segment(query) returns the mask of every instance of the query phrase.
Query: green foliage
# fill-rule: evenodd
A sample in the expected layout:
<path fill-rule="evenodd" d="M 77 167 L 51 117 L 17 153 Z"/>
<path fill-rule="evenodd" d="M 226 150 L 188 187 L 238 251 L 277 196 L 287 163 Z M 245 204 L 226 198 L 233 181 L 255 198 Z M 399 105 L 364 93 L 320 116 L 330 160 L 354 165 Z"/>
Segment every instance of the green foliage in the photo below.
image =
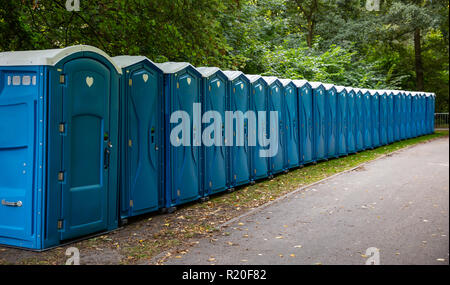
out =
<path fill-rule="evenodd" d="M 173 0 L 80 0 L 81 12 L 68 12 L 65 8 L 65 0 L 3 0 L 0 9 L 0 50 L 18 50 L 56 48 L 77 44 L 87 44 L 99 47 L 113 56 L 123 54 L 144 55 L 157 62 L 170 61 L 187 61 L 198 66 L 217 66 L 223 69 L 241 70 L 250 74 L 268 74 L 289 78 L 300 78 L 358 87 L 380 88 L 417 89 L 417 58 L 415 52 L 414 31 L 420 29 L 420 39 L 424 90 L 437 93 L 437 112 L 448 112 L 449 104 L 449 15 L 449 0 L 381 0 L 381 11 L 368 11 L 365 7 L 365 0 Z"/>

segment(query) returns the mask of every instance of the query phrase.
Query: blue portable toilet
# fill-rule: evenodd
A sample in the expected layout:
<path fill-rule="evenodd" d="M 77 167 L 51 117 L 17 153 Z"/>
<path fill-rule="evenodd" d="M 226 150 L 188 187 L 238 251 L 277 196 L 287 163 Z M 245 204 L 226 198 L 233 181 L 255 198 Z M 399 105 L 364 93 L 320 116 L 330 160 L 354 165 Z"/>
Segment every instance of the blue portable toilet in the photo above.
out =
<path fill-rule="evenodd" d="M 337 130 L 338 126 L 337 105 L 337 92 L 335 87 L 333 84 L 329 84 L 323 83 L 326 91 L 326 108 L 325 108 L 327 115 L 327 158 L 334 158 L 338 157 L 338 139 L 337 141 L 338 135 Z"/>
<path fill-rule="evenodd" d="M 419 93 L 417 92 L 411 92 L 412 99 L 411 106 L 411 113 L 412 129 L 411 127 L 412 133 L 412 137 L 416 137 L 419 136 L 419 118 L 418 120 L 419 114 L 418 116 L 419 110 Z"/>
<path fill-rule="evenodd" d="M 284 107 L 284 99 L 282 95 L 282 84 L 277 77 L 269 76 L 262 76 L 263 80 L 266 82 L 268 90 L 268 112 L 277 112 L 278 116 L 278 133 L 274 126 L 269 126 L 269 136 L 278 136 L 278 141 L 277 152 L 273 156 L 269 157 L 269 172 L 270 176 L 277 173 L 281 172 L 285 170 L 284 165 L 285 148 L 284 139 L 285 132 L 284 131 L 285 125 L 284 120 L 285 116 Z"/>
<path fill-rule="evenodd" d="M 155 64 L 164 72 L 164 109 L 165 153 L 164 157 L 165 165 L 165 198 L 163 210 L 173 211 L 177 205 L 200 199 L 203 195 L 202 191 L 201 180 L 201 107 L 202 75 L 191 64 L 184 62 L 167 62 Z"/>
<path fill-rule="evenodd" d="M 435 102 L 434 101 L 435 96 L 434 93 L 426 93 L 426 114 L 427 130 L 427 134 L 431 134 L 434 133 L 434 106 Z"/>
<path fill-rule="evenodd" d="M 372 143 L 373 147 L 377 147 L 381 145 L 380 138 L 380 98 L 379 94 L 377 90 L 369 90 L 369 92 L 371 96 L 371 105 L 370 109 L 372 122 Z"/>
<path fill-rule="evenodd" d="M 369 90 L 367 89 L 361 89 L 362 93 L 362 97 L 363 103 L 362 105 L 364 121 L 363 133 L 364 143 L 364 148 L 367 149 L 373 149 L 373 121 L 372 116 L 371 103 L 372 95 L 371 95 Z"/>
<path fill-rule="evenodd" d="M 285 168 L 287 169 L 294 168 L 299 166 L 299 144 L 298 113 L 298 101 L 297 90 L 295 84 L 289 79 L 279 79 L 283 86 L 283 94 L 285 106 L 284 108 L 285 116 Z"/>
<path fill-rule="evenodd" d="M 37 250 L 41 250 L 62 244 L 68 240 L 117 228 L 118 223 L 117 190 L 118 151 L 119 81 L 121 70 L 104 52 L 94 47 L 79 45 L 61 49 L 11 52 L 0 53 L 0 240 L 0 244 Z"/>
<path fill-rule="evenodd" d="M 422 135 L 426 134 L 426 117 L 425 119 L 426 113 L 426 96 L 424 92 L 420 92 L 419 98 L 420 102 L 420 135 Z"/>
<path fill-rule="evenodd" d="M 361 151 L 365 149 L 364 146 L 364 127 L 365 121 L 364 123 L 363 104 L 363 97 L 362 90 L 358 88 L 354 88 L 355 93 L 356 123 L 356 151 Z"/>
<path fill-rule="evenodd" d="M 412 132 L 412 126 L 413 128 L 412 119 L 412 97 L 411 92 L 407 91 L 404 92 L 405 96 L 405 137 L 408 139 L 413 137 Z"/>
<path fill-rule="evenodd" d="M 402 116 L 401 109 L 402 111 L 401 104 L 401 91 L 395 90 L 392 91 L 393 99 L 393 140 L 396 141 L 402 140 L 401 139 L 402 120 Z"/>
<path fill-rule="evenodd" d="M 231 142 L 227 139 L 229 147 L 229 176 L 228 180 L 231 188 L 241 185 L 246 184 L 250 182 L 250 155 L 248 143 L 248 138 L 249 122 L 254 125 L 257 118 L 245 118 L 250 106 L 249 102 L 250 96 L 250 81 L 241 71 L 224 71 L 224 73 L 228 79 L 228 104 L 229 108 L 228 110 L 234 114 L 229 121 L 225 123 L 225 128 L 226 138 L 231 138 Z M 250 119 L 254 120 L 254 122 L 250 122 Z M 227 126 L 229 127 L 227 131 Z"/>
<path fill-rule="evenodd" d="M 300 164 L 306 164 L 314 161 L 313 153 L 314 155 L 314 136 L 313 105 L 313 101 L 311 85 L 305 80 L 293 80 L 293 83 L 296 85 L 298 94 L 298 108 L 299 120 L 298 118 L 299 126 L 299 142 Z"/>
<path fill-rule="evenodd" d="M 356 109 L 355 98 L 356 94 L 353 88 L 351 87 L 346 87 L 347 95 L 347 109 L 348 113 L 347 120 L 347 153 L 349 154 L 357 152 L 356 147 L 356 124 L 357 120 L 356 115 Z"/>
<path fill-rule="evenodd" d="M 164 202 L 163 187 L 164 176 L 163 167 L 164 145 L 163 118 L 163 72 L 150 60 L 143 56 L 117 56 L 112 59 L 123 71 L 121 79 L 120 114 L 121 133 L 119 137 L 120 143 L 120 215 L 122 219 L 157 210 L 162 207 Z"/>
<path fill-rule="evenodd" d="M 394 142 L 394 110 L 393 91 L 391 90 L 386 90 L 387 96 L 387 129 L 388 141 L 389 145 L 390 143 Z"/>
<path fill-rule="evenodd" d="M 314 129 L 314 141 L 315 145 L 314 150 L 314 157 L 316 161 L 326 160 L 328 156 L 327 138 L 328 134 L 327 127 L 328 114 L 326 108 L 327 92 L 323 84 L 319 82 L 310 82 L 311 87 L 313 92 L 313 107 Z"/>
<path fill-rule="evenodd" d="M 400 100 L 400 118 L 401 122 L 400 129 L 400 139 L 402 140 L 406 139 L 406 97 L 405 90 L 404 92 L 403 90 L 399 92 Z"/>
<path fill-rule="evenodd" d="M 379 96 L 380 110 L 380 141 L 381 145 L 387 145 L 388 143 L 388 105 L 387 94 L 386 90 L 381 90 L 379 91 L 380 97 Z"/>
<path fill-rule="evenodd" d="M 227 109 L 227 77 L 218 67 L 198 67 L 197 69 L 202 75 L 202 118 L 202 149 L 201 153 L 203 196 L 206 197 L 226 190 L 229 183 L 227 180 L 228 160 L 227 148 L 225 146 L 225 112 Z"/>
<path fill-rule="evenodd" d="M 347 131 L 348 125 L 347 120 L 348 122 L 347 97 L 347 92 L 345 86 L 335 86 L 336 91 L 337 95 L 337 156 L 344 156 L 348 154 L 347 149 L 347 136 L 348 132 Z"/>
<path fill-rule="evenodd" d="M 268 115 L 267 109 L 268 99 L 268 95 L 267 85 L 260 75 L 246 75 L 250 82 L 250 109 L 255 113 L 257 122 L 255 130 L 249 130 L 249 135 L 253 135 L 256 140 L 256 146 L 249 146 L 251 153 L 251 164 L 250 179 L 253 181 L 267 177 L 269 172 L 268 163 L 268 158 L 260 153 L 266 149 L 262 140 L 267 137 L 268 123 Z"/>

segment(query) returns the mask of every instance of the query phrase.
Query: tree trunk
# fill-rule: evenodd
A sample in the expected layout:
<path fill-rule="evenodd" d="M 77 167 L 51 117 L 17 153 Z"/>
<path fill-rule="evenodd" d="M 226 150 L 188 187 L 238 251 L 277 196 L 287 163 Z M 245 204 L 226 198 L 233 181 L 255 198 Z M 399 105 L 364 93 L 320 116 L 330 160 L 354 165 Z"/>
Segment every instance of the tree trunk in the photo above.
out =
<path fill-rule="evenodd" d="M 414 32 L 414 38 L 415 58 L 415 62 L 416 82 L 416 89 L 420 91 L 423 91 L 424 87 L 424 80 L 423 67 L 421 53 L 421 36 L 420 32 L 421 32 L 419 28 L 416 28 Z"/>

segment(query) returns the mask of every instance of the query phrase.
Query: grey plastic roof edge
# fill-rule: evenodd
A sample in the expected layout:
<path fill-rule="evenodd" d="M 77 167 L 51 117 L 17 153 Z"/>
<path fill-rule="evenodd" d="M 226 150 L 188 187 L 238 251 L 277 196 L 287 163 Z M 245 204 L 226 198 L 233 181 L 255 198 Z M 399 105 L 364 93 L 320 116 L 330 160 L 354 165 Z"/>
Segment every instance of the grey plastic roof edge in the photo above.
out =
<path fill-rule="evenodd" d="M 138 63 L 140 63 L 146 61 L 150 63 L 161 72 L 163 72 L 155 63 L 146 57 L 144 56 L 134 56 L 127 55 L 123 55 L 119 56 L 116 56 L 111 59 L 121 68 L 126 68 Z"/>
<path fill-rule="evenodd" d="M 216 67 L 196 67 L 197 71 L 199 71 L 202 75 L 202 77 L 206 78 L 211 76 L 216 73 L 220 71 L 222 72 L 222 70 L 220 68 Z"/>
<path fill-rule="evenodd" d="M 297 80 L 292 80 L 293 84 L 298 88 L 300 88 L 304 86 L 306 84 L 310 85 L 308 84 L 310 83 L 306 80 L 302 79 L 295 79 Z"/>
<path fill-rule="evenodd" d="M 322 83 L 322 84 L 326 90 L 330 90 L 330 89 L 334 88 L 336 89 L 334 84 L 328 83 Z"/>
<path fill-rule="evenodd" d="M 338 93 L 346 89 L 344 88 L 346 87 L 338 85 L 334 85 L 335 88 Z"/>
<path fill-rule="evenodd" d="M 281 83 L 283 87 L 285 87 L 291 83 L 292 83 L 292 80 L 290 79 L 279 79 L 279 80 Z"/>
<path fill-rule="evenodd" d="M 268 85 L 272 85 L 274 82 L 279 81 L 280 83 L 281 85 L 281 83 L 278 78 L 279 77 L 273 76 L 262 76 L 262 78 L 267 84 Z"/>
<path fill-rule="evenodd" d="M 249 79 L 250 83 L 253 83 L 259 80 L 260 79 L 262 79 L 262 76 L 261 75 L 249 74 L 243 74 Z"/>
<path fill-rule="evenodd" d="M 198 70 L 188 62 L 166 62 L 162 63 L 155 63 L 156 66 L 161 69 L 164 73 L 165 74 L 172 74 L 180 71 L 188 67 L 190 67 L 197 71 L 198 73 Z"/>
<path fill-rule="evenodd" d="M 310 82 L 312 81 L 308 82 L 313 89 L 318 87 L 322 85 L 323 87 L 323 83 L 321 82 Z"/>
<path fill-rule="evenodd" d="M 225 70 L 227 71 L 223 71 L 223 72 L 227 77 L 230 81 L 232 81 L 239 77 L 239 76 L 243 75 L 247 78 L 244 73 L 243 73 L 240 71 Z"/>
<path fill-rule="evenodd" d="M 120 67 L 116 65 L 112 58 L 103 51 L 95 47 L 87 45 L 77 45 L 59 49 L 36 50 L 26 51 L 16 51 L 4 52 L 0 53 L 0 66 L 55 66 L 60 60 L 73 54 L 79 52 L 91 52 L 96 53 L 102 56 L 110 62 L 115 68 L 118 73 L 122 75 L 122 71 Z"/>

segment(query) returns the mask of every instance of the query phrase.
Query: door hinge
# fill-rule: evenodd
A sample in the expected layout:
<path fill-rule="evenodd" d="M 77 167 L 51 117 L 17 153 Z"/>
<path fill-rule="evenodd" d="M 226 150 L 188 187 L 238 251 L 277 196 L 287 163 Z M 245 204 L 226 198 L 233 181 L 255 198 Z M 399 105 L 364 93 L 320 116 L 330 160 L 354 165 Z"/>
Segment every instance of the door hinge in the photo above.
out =
<path fill-rule="evenodd" d="M 60 123 L 58 127 L 59 132 L 61 133 L 65 133 L 65 123 Z"/>
<path fill-rule="evenodd" d="M 63 220 L 58 220 L 57 225 L 57 229 L 60 230 L 63 228 Z"/>
<path fill-rule="evenodd" d="M 133 140 L 129 139 L 128 144 L 129 147 L 132 147 L 132 141 Z"/>
<path fill-rule="evenodd" d="M 132 79 L 129 79 L 129 86 L 132 86 Z"/>
<path fill-rule="evenodd" d="M 131 201 L 130 199 L 130 207 L 133 207 L 133 203 L 134 204 L 132 199 Z"/>
<path fill-rule="evenodd" d="M 58 181 L 64 181 L 64 172 L 62 171 L 61 170 L 58 174 Z"/>
<path fill-rule="evenodd" d="M 65 75 L 63 74 L 61 74 L 59 78 L 59 80 L 60 84 L 64 84 L 65 82 Z"/>

